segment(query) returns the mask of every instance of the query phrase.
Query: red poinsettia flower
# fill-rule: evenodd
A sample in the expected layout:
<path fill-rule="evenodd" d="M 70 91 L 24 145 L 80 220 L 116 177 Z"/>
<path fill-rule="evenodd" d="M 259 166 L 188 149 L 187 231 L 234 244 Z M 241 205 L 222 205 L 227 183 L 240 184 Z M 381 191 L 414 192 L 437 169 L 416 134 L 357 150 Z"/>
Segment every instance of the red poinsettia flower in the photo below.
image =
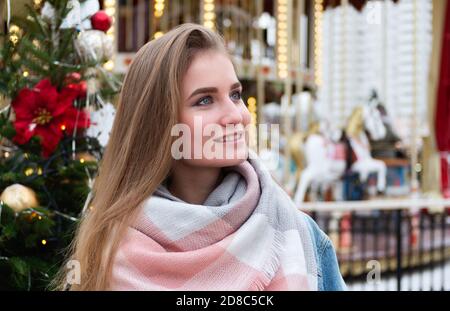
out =
<path fill-rule="evenodd" d="M 55 150 L 61 139 L 64 131 L 69 135 L 72 135 L 75 128 L 80 129 L 86 128 L 90 126 L 89 115 L 73 106 L 73 101 L 80 95 L 76 89 L 65 87 L 59 93 L 56 87 L 47 79 L 40 81 L 33 89 L 23 88 L 12 102 L 12 106 L 15 112 L 16 117 L 14 123 L 16 134 L 13 140 L 19 144 L 26 144 L 33 136 L 39 136 L 42 149 L 42 155 L 46 157 L 50 156 Z"/>

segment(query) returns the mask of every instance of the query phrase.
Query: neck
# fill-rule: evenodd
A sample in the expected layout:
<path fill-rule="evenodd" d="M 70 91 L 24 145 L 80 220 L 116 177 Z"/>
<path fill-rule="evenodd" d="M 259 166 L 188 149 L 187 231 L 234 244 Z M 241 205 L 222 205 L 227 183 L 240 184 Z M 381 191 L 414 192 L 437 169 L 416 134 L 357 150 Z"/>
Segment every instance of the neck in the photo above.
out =
<path fill-rule="evenodd" d="M 168 189 L 173 195 L 186 202 L 192 204 L 203 204 L 210 193 L 215 189 L 222 179 L 222 171 L 220 167 L 200 167 L 188 165 L 180 161 L 177 161 L 173 169 L 169 182 Z"/>

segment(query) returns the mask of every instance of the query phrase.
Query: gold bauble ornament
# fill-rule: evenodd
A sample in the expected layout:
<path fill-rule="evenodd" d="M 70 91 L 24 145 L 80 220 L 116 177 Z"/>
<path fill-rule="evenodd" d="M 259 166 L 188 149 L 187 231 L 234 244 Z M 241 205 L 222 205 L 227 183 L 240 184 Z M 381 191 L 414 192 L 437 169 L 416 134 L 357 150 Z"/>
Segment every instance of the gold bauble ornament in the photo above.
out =
<path fill-rule="evenodd" d="M 39 206 L 36 193 L 32 189 L 27 187 L 20 184 L 14 184 L 5 188 L 0 197 L 0 200 L 6 204 L 16 212 L 20 212 L 28 208 L 33 208 Z"/>

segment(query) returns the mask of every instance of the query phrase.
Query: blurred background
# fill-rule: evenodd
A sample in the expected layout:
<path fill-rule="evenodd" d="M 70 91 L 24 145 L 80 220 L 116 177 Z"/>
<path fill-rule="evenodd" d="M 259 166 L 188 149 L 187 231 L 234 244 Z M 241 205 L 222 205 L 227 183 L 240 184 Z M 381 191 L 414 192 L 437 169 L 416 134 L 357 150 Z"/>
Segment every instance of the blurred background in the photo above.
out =
<path fill-rule="evenodd" d="M 310 214 L 333 241 L 343 276 L 350 290 L 450 290 L 450 185 L 449 180 L 450 140 L 450 3 L 446 0 L 161 0 L 0 0 L 0 7 L 0 276 L 0 289 L 43 290 L 61 263 L 61 250 L 71 241 L 74 226 L 82 212 L 90 208 L 89 195 L 113 121 L 122 79 L 137 50 L 147 42 L 186 22 L 199 23 L 222 34 L 243 85 L 243 96 L 257 128 L 252 134 L 251 144 L 278 182 L 291 196 L 298 208 Z M 279 125 L 279 132 L 260 127 L 261 124 Z"/>

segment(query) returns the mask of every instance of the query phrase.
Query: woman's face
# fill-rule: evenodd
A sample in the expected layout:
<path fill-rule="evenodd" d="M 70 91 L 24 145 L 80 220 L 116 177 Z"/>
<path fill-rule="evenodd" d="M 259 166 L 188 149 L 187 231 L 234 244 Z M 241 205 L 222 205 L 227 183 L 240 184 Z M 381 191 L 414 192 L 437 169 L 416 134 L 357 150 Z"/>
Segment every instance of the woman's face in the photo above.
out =
<path fill-rule="evenodd" d="M 186 125 L 190 131 L 190 156 L 182 159 L 191 165 L 210 167 L 221 167 L 237 165 L 247 159 L 248 151 L 248 127 L 251 119 L 250 114 L 241 97 L 242 87 L 237 77 L 232 64 L 228 57 L 221 52 L 210 50 L 197 53 L 183 79 L 182 86 L 182 106 L 180 110 L 179 122 Z M 185 145 L 181 148 L 184 152 Z"/>

